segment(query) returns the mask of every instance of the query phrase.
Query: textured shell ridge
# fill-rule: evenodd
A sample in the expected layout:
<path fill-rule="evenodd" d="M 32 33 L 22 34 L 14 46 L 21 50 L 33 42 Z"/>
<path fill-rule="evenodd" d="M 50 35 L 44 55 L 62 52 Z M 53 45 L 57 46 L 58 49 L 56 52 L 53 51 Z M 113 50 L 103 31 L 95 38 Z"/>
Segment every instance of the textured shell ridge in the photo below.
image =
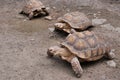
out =
<path fill-rule="evenodd" d="M 105 44 L 105 43 L 100 41 L 98 37 L 92 32 L 85 31 L 83 32 L 76 32 L 72 34 L 69 35 L 63 43 L 60 44 L 64 46 L 68 49 L 68 50 L 79 57 L 84 59 L 93 58 L 99 56 L 106 54 L 105 53 L 110 51 L 110 48 L 106 45 Z"/>
<path fill-rule="evenodd" d="M 87 17 L 86 15 L 80 12 L 73 12 L 65 14 L 63 17 L 58 18 L 59 23 L 60 22 L 64 22 L 70 25 L 70 27 L 77 29 L 83 30 L 87 28 L 89 26 L 91 26 L 91 22 Z"/>

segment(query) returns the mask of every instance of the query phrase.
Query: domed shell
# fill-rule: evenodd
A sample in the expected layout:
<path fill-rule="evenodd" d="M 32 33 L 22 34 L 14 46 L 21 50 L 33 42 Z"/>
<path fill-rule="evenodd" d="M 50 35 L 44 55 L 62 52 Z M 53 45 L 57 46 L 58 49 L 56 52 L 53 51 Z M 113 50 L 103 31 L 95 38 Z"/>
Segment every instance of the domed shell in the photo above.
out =
<path fill-rule="evenodd" d="M 40 9 L 38 10 L 43 9 L 45 8 L 45 7 L 41 1 L 37 0 L 31 0 L 28 2 L 26 2 L 26 4 L 23 8 L 24 13 L 28 13 L 29 14 L 30 12 Z"/>
<path fill-rule="evenodd" d="M 94 33 L 95 32 L 85 31 L 83 32 L 74 32 L 73 34 L 69 34 L 65 41 L 62 43 L 60 44 L 63 46 L 67 48 L 68 50 L 82 59 L 87 59 L 94 58 L 98 56 L 104 55 L 106 52 L 110 52 L 110 49 L 108 45 L 106 44 L 105 44 L 104 40 L 101 39 L 97 37 Z M 95 59 L 90 59 L 93 60 Z"/>
<path fill-rule="evenodd" d="M 75 12 L 71 12 L 66 14 L 62 17 L 58 18 L 58 22 L 63 22 L 69 24 L 67 25 L 71 25 L 69 26 L 75 29 L 84 30 L 90 26 L 92 25 L 92 23 L 87 17 L 85 14 L 77 11 Z"/>

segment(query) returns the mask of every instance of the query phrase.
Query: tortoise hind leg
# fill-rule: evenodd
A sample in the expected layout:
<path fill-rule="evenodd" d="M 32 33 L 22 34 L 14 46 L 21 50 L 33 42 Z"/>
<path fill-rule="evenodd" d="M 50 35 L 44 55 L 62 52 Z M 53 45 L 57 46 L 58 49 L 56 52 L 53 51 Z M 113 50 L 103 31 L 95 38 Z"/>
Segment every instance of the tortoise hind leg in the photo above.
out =
<path fill-rule="evenodd" d="M 78 78 L 81 77 L 81 76 L 83 72 L 83 70 L 77 57 L 75 57 L 71 59 L 71 62 L 70 62 L 75 73 Z"/>
<path fill-rule="evenodd" d="M 108 53 L 106 53 L 106 57 L 109 59 L 114 59 L 115 57 L 115 55 L 112 50 Z"/>

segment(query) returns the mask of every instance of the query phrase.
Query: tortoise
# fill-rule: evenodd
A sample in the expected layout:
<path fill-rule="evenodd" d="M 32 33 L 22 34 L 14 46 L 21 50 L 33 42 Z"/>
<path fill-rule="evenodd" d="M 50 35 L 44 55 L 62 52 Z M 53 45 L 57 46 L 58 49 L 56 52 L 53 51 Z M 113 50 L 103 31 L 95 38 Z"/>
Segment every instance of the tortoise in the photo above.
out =
<path fill-rule="evenodd" d="M 115 58 L 115 53 L 114 55 L 112 48 L 111 50 L 111 45 L 102 38 L 98 37 L 93 31 L 85 31 L 81 32 L 71 31 L 69 35 L 66 38 L 64 42 L 60 43 L 60 45 L 54 46 L 53 46 L 49 48 L 48 49 L 47 53 L 49 57 L 58 56 L 62 59 L 70 63 L 71 63 L 72 68 L 74 72 L 78 78 L 82 76 L 83 70 L 80 64 L 80 62 L 84 62 L 95 61 L 101 59 L 103 57 L 108 57 L 106 58 L 111 59 Z"/>
<path fill-rule="evenodd" d="M 28 16 L 29 19 L 32 19 L 33 17 L 40 16 L 45 16 L 49 14 L 46 8 L 41 1 L 37 0 L 29 0 L 31 1 L 25 3 L 27 4 L 25 5 L 20 13 L 20 14 L 24 14 Z"/>
<path fill-rule="evenodd" d="M 74 12 L 67 13 L 61 17 L 58 18 L 56 23 L 54 25 L 55 29 L 62 30 L 68 33 L 70 33 L 70 30 L 73 29 L 80 31 L 82 31 L 92 26 L 92 23 L 85 14 L 81 12 L 76 11 Z"/>

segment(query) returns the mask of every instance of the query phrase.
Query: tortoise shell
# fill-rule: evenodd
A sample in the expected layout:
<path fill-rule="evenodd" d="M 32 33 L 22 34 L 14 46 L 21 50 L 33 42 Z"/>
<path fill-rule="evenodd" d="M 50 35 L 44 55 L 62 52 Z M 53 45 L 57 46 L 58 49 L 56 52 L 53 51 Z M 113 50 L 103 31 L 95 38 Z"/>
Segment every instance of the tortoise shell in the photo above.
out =
<path fill-rule="evenodd" d="M 77 11 L 75 12 L 71 12 L 66 14 L 62 17 L 58 18 L 58 22 L 67 23 L 70 27 L 75 29 L 84 30 L 90 26 L 92 25 L 92 23 L 87 17 L 85 14 Z"/>
<path fill-rule="evenodd" d="M 110 52 L 110 45 L 109 47 L 107 43 L 105 43 L 105 41 L 101 38 L 100 38 L 97 36 L 96 36 L 94 32 L 86 31 L 82 32 L 75 32 L 71 34 L 69 34 L 65 41 L 62 43 L 61 44 L 62 46 L 67 48 L 70 52 L 78 56 L 79 58 L 90 61 L 96 60 L 102 57 L 105 53 Z"/>
<path fill-rule="evenodd" d="M 34 11 L 36 10 L 40 10 L 43 11 L 41 10 L 46 8 L 45 7 L 42 2 L 41 2 L 38 0 L 31 0 L 28 2 L 25 3 L 27 4 L 23 7 L 22 11 L 26 14 L 29 14 Z"/>

